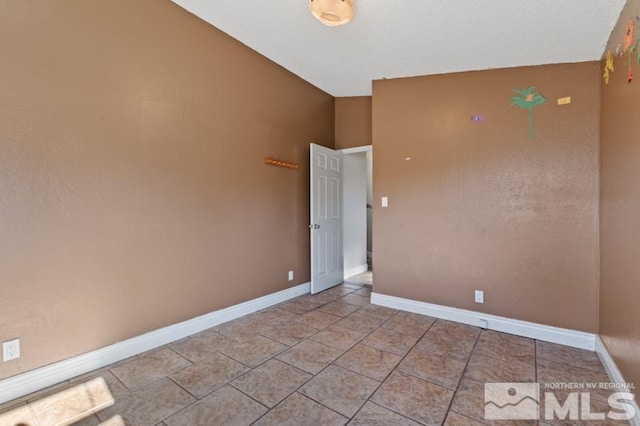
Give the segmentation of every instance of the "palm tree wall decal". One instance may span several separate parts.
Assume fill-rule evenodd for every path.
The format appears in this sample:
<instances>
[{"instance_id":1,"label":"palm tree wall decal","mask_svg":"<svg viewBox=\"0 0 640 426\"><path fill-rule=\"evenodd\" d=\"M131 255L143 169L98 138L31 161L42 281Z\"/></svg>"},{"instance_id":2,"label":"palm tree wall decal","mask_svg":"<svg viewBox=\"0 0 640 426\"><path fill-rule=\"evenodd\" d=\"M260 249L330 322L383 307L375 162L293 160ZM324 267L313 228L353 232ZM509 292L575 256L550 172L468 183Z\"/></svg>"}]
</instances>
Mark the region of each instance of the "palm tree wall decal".
<instances>
[{"instance_id":1,"label":"palm tree wall decal","mask_svg":"<svg viewBox=\"0 0 640 426\"><path fill-rule=\"evenodd\" d=\"M513 96L511 105L520 107L529 111L529 132L532 139L534 138L533 109L535 107L541 105L546 102L546 98L535 92L535 87L532 86L527 89L520 89L512 90L513 92L518 93L519 96Z\"/></svg>"}]
</instances>

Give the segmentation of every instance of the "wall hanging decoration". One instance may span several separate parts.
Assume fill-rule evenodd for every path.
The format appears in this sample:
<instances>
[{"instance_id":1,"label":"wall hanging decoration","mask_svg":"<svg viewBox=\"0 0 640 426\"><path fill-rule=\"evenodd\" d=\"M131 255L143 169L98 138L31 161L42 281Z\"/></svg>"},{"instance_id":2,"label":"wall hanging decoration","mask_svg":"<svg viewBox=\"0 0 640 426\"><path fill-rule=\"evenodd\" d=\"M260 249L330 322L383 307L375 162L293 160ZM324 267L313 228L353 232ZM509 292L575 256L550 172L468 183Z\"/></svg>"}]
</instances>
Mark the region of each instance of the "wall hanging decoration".
<instances>
[{"instance_id":1,"label":"wall hanging decoration","mask_svg":"<svg viewBox=\"0 0 640 426\"><path fill-rule=\"evenodd\" d=\"M529 128L530 138L533 139L534 137L533 108L543 104L546 102L546 98L535 92L535 87L532 86L527 89L516 89L511 91L516 93L520 96L513 96L511 105L519 107L528 110L529 114Z\"/></svg>"},{"instance_id":2,"label":"wall hanging decoration","mask_svg":"<svg viewBox=\"0 0 640 426\"><path fill-rule=\"evenodd\" d=\"M624 38L623 39L623 51L625 52L630 49L630 47L634 44L635 30L635 24L633 21L629 21Z\"/></svg>"},{"instance_id":3,"label":"wall hanging decoration","mask_svg":"<svg viewBox=\"0 0 640 426\"><path fill-rule=\"evenodd\" d=\"M623 40L623 51L628 53L628 70L627 79L630 84L633 80L634 75L633 72L633 66L632 53L637 49L638 38L636 32L635 22L631 19L627 25L625 34Z\"/></svg>"},{"instance_id":4,"label":"wall hanging decoration","mask_svg":"<svg viewBox=\"0 0 640 426\"><path fill-rule=\"evenodd\" d=\"M609 85L610 73L614 71L614 63L613 56L609 50L607 53L604 71L603 76L604 82L605 80L605 85Z\"/></svg>"},{"instance_id":5,"label":"wall hanging decoration","mask_svg":"<svg viewBox=\"0 0 640 426\"><path fill-rule=\"evenodd\" d=\"M289 162L275 159L273 158L266 157L263 162L267 165L275 166L277 167L281 167L293 170L299 170L300 167L299 164Z\"/></svg>"}]
</instances>

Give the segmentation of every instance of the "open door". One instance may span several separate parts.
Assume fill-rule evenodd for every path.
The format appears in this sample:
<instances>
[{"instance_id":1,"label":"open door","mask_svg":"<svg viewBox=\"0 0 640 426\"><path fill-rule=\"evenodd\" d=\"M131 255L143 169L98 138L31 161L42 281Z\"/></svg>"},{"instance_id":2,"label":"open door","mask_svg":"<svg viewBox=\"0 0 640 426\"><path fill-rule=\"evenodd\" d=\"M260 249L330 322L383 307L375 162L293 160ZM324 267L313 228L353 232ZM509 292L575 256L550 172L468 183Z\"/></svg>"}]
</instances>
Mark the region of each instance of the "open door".
<instances>
[{"instance_id":1,"label":"open door","mask_svg":"<svg viewBox=\"0 0 640 426\"><path fill-rule=\"evenodd\" d=\"M342 182L343 164L342 153L316 144L310 144L310 209L311 257L311 293L315 294L343 282L342 201Z\"/></svg>"}]
</instances>

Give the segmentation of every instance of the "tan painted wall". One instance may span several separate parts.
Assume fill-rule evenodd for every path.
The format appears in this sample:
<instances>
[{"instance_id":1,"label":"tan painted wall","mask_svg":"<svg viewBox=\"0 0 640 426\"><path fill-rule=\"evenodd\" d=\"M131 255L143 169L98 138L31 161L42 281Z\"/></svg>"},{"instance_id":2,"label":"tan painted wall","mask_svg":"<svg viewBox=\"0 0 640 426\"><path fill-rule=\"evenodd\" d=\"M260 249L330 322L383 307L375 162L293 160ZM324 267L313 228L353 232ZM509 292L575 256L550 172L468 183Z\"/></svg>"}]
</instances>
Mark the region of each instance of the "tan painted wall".
<instances>
[{"instance_id":1,"label":"tan painted wall","mask_svg":"<svg viewBox=\"0 0 640 426\"><path fill-rule=\"evenodd\" d=\"M333 146L334 99L166 0L57 0L5 1L0 4L0 180L0 339L22 338L22 359L0 364L0 379L211 311L290 287L286 271L294 269L296 285L309 280L308 186L308 142ZM302 163L300 172L262 165L265 155Z\"/></svg>"},{"instance_id":2,"label":"tan painted wall","mask_svg":"<svg viewBox=\"0 0 640 426\"><path fill-rule=\"evenodd\" d=\"M640 238L640 139L638 128L640 117L640 66L634 65L635 79L630 85L627 79L628 65L626 56L614 59L614 71L611 75L609 85L602 85L601 154L601 195L600 199L601 221L600 230L601 252L600 289L600 331L603 341L619 367L626 380L640 386L640 296L640 264L638 260L638 244ZM624 9L619 22L613 32L609 49L614 52L625 31L628 21L640 15L640 0L631 0Z\"/></svg>"},{"instance_id":3,"label":"tan painted wall","mask_svg":"<svg viewBox=\"0 0 640 426\"><path fill-rule=\"evenodd\" d=\"M359 97L343 97L335 98L335 148L340 149L362 146L371 145L372 141L372 120L371 116L372 100L371 96L363 96Z\"/></svg>"},{"instance_id":4,"label":"tan painted wall","mask_svg":"<svg viewBox=\"0 0 640 426\"><path fill-rule=\"evenodd\" d=\"M589 332L597 331L599 63L566 64L375 81L373 87L374 208L374 258L375 292ZM535 86L549 101L534 110L536 139L529 139L527 111L510 105L511 90ZM485 290L485 305L474 304L474 289ZM556 105L556 97L572 96L573 104L561 107ZM469 117L483 113L487 120L476 124ZM389 208L380 208L380 196L389 196Z\"/></svg>"}]
</instances>

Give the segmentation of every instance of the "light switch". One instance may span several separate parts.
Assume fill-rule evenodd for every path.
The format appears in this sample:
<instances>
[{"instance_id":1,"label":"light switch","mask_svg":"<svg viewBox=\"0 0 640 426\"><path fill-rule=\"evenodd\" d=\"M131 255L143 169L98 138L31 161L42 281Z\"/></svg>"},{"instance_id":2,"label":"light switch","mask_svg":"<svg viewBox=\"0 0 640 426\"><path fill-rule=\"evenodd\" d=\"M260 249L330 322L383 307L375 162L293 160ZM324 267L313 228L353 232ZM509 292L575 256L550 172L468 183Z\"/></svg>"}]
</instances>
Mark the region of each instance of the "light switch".
<instances>
[{"instance_id":1,"label":"light switch","mask_svg":"<svg viewBox=\"0 0 640 426\"><path fill-rule=\"evenodd\" d=\"M387 206L388 208L388 197L382 197L381 200L381 206L386 208Z\"/></svg>"}]
</instances>

